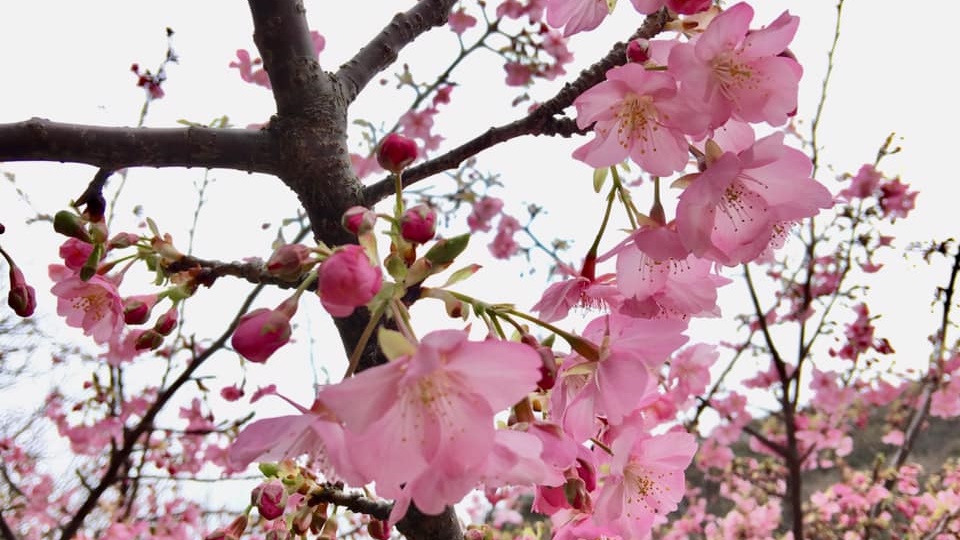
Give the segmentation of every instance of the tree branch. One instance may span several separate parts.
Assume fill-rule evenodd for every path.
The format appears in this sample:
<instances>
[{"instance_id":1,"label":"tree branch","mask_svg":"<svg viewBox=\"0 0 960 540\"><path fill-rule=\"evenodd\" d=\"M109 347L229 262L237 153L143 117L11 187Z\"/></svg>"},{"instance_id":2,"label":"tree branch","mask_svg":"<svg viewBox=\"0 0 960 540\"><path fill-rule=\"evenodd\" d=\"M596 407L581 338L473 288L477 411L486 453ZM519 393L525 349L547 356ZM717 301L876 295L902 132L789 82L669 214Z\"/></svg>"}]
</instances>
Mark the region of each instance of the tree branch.
<instances>
[{"instance_id":1,"label":"tree branch","mask_svg":"<svg viewBox=\"0 0 960 540\"><path fill-rule=\"evenodd\" d=\"M177 128L147 128L107 127L61 123L39 118L33 118L26 121L9 124L0 124L0 161L50 161L82 163L113 170L136 166L225 168L255 172L272 173L276 168L276 150L268 133L264 131L197 127Z\"/></svg>"},{"instance_id":2,"label":"tree branch","mask_svg":"<svg viewBox=\"0 0 960 540\"><path fill-rule=\"evenodd\" d=\"M344 87L344 98L349 102L353 101L374 76L396 61L400 50L422 34L434 27L441 26L447 22L450 10L457 0L424 0L416 3L409 11L396 14L388 25L384 28L366 45L359 50L356 55L340 67L335 76Z\"/></svg>"},{"instance_id":3,"label":"tree branch","mask_svg":"<svg viewBox=\"0 0 960 540\"><path fill-rule=\"evenodd\" d=\"M390 503L370 499L357 492L352 493L346 492L331 485L323 485L317 490L311 491L307 496L308 506L314 506L322 502L332 503L349 509L354 512L369 515L380 520L388 520L392 506Z\"/></svg>"},{"instance_id":4,"label":"tree branch","mask_svg":"<svg viewBox=\"0 0 960 540\"><path fill-rule=\"evenodd\" d=\"M495 145L523 135L556 135L567 136L588 131L579 129L570 118L554 118L572 104L579 95L604 80L607 71L626 62L625 43L618 42L602 59L580 73L576 80L567 84L552 98L524 117L506 125L490 128L484 133L442 155L425 162L404 172L403 177L404 187L443 171L458 167L465 160ZM647 16L642 26L630 37L629 41L640 38L650 39L660 33L670 18L666 9L662 9L656 13ZM366 187L364 191L365 205L370 206L394 194L394 181L392 176Z\"/></svg>"},{"instance_id":5,"label":"tree branch","mask_svg":"<svg viewBox=\"0 0 960 540\"><path fill-rule=\"evenodd\" d=\"M112 452L105 472L96 486L92 487L86 498L67 524L62 528L61 540L69 540L75 537L86 518L92 511L105 491L120 479L121 468L135 449L137 442L152 426L155 418L177 391L186 383L192 380L192 375L205 361L222 348L233 333L241 316L247 311L265 286L259 285L251 291L227 329L202 353L196 356L170 386L160 394L141 419L132 429L124 429L123 441L117 452Z\"/></svg>"},{"instance_id":6,"label":"tree branch","mask_svg":"<svg viewBox=\"0 0 960 540\"><path fill-rule=\"evenodd\" d=\"M314 116L314 114L328 109L331 104L324 104L324 98L334 86L328 75L321 71L305 16L306 11L301 0L248 0L254 25L254 41L260 53L265 70L269 76L278 114L282 117Z\"/></svg>"}]
</instances>

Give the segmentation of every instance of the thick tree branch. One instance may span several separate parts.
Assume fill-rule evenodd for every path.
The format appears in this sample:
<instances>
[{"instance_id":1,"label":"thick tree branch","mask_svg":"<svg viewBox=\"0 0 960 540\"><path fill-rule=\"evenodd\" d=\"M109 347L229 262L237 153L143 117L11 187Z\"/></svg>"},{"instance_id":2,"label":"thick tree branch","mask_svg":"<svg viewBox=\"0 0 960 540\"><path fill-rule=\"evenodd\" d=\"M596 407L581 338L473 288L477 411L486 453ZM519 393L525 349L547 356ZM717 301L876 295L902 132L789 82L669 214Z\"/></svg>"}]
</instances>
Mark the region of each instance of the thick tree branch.
<instances>
[{"instance_id":1,"label":"thick tree branch","mask_svg":"<svg viewBox=\"0 0 960 540\"><path fill-rule=\"evenodd\" d=\"M358 51L356 55L339 68L336 77L344 86L344 97L348 102L352 102L373 77L393 63L397 58L400 50L431 28L445 24L448 19L449 13L456 0L423 0L418 2L408 11L396 14L389 24L384 28L366 45Z\"/></svg>"},{"instance_id":2,"label":"thick tree branch","mask_svg":"<svg viewBox=\"0 0 960 540\"><path fill-rule=\"evenodd\" d=\"M567 84L552 98L524 117L508 124L492 128L464 144L404 172L403 177L404 187L443 171L458 167L465 160L495 145L523 135L554 135L569 136L576 133L582 133L569 118L556 118L581 94L604 80L607 71L626 62L625 43L618 42L602 59L580 73L576 80ZM640 38L650 39L660 33L669 19L667 11L663 9L657 13L647 16L642 26L630 37L629 41ZM394 181L391 176L364 188L365 205L370 206L394 194Z\"/></svg>"},{"instance_id":3,"label":"thick tree branch","mask_svg":"<svg viewBox=\"0 0 960 540\"><path fill-rule=\"evenodd\" d=\"M330 107L324 101L333 86L330 77L322 71L317 58L305 15L305 10L302 0L248 0L254 25L254 41L260 53L265 70L269 76L278 114L282 117L312 116Z\"/></svg>"},{"instance_id":4,"label":"thick tree branch","mask_svg":"<svg viewBox=\"0 0 960 540\"><path fill-rule=\"evenodd\" d=\"M276 170L276 149L269 135L263 131L196 127L178 128L146 128L108 127L61 123L38 118L11 124L0 124L0 161L50 161L82 163L113 170L136 166L225 168L256 172L271 173Z\"/></svg>"}]
</instances>

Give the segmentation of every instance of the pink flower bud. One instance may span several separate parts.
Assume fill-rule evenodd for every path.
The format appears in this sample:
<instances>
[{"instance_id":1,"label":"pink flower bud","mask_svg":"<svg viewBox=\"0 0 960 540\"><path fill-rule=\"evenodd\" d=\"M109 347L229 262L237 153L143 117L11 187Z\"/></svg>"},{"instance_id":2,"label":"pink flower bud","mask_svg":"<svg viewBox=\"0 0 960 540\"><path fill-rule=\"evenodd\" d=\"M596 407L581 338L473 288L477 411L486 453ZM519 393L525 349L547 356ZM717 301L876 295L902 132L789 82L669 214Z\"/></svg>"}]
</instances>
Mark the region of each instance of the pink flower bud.
<instances>
[{"instance_id":1,"label":"pink flower bud","mask_svg":"<svg viewBox=\"0 0 960 540\"><path fill-rule=\"evenodd\" d=\"M69 238L59 247L59 255L64 261L65 266L73 270L78 270L86 264L94 249L92 244L73 238Z\"/></svg>"},{"instance_id":2,"label":"pink flower bud","mask_svg":"<svg viewBox=\"0 0 960 540\"><path fill-rule=\"evenodd\" d=\"M291 333L290 320L293 314L289 309L282 309L287 302L274 310L262 308L249 312L241 318L233 335L231 341L233 348L246 359L253 362L263 363L278 349L289 341ZM293 303L293 313L297 304Z\"/></svg>"},{"instance_id":3,"label":"pink flower bud","mask_svg":"<svg viewBox=\"0 0 960 540\"><path fill-rule=\"evenodd\" d=\"M639 38L632 41L627 45L626 54L627 59L631 62L643 64L650 58L649 45L649 41L643 38Z\"/></svg>"},{"instance_id":4,"label":"pink flower bud","mask_svg":"<svg viewBox=\"0 0 960 540\"><path fill-rule=\"evenodd\" d=\"M158 299L157 294L151 295L143 295L131 296L124 300L123 308L124 322L129 325L137 325L146 323L150 317L152 308L156 303Z\"/></svg>"},{"instance_id":5,"label":"pink flower bud","mask_svg":"<svg viewBox=\"0 0 960 540\"><path fill-rule=\"evenodd\" d=\"M224 387L221 390L220 394L223 399L227 401L233 402L238 400L244 396L244 392L243 389L239 388L235 385Z\"/></svg>"},{"instance_id":6,"label":"pink flower bud","mask_svg":"<svg viewBox=\"0 0 960 540\"><path fill-rule=\"evenodd\" d=\"M367 526L368 535L377 540L390 540L390 528L383 521L375 519L371 519Z\"/></svg>"},{"instance_id":7,"label":"pink flower bud","mask_svg":"<svg viewBox=\"0 0 960 540\"><path fill-rule=\"evenodd\" d=\"M343 227L350 232L358 236L372 230L375 224L377 217L375 213L371 210L362 206L354 206L347 210L344 214L341 221Z\"/></svg>"},{"instance_id":8,"label":"pink flower bud","mask_svg":"<svg viewBox=\"0 0 960 540\"><path fill-rule=\"evenodd\" d=\"M133 233L119 233L109 240L108 245L108 249L123 249L135 245L139 240L139 236Z\"/></svg>"},{"instance_id":9,"label":"pink flower bud","mask_svg":"<svg viewBox=\"0 0 960 540\"><path fill-rule=\"evenodd\" d=\"M266 271L273 276L290 281L294 281L300 277L310 260L310 248L301 244L287 244L278 248L266 263Z\"/></svg>"},{"instance_id":10,"label":"pink flower bud","mask_svg":"<svg viewBox=\"0 0 960 540\"><path fill-rule=\"evenodd\" d=\"M251 504L255 505L263 518L267 520L272 520L282 516L286 505L287 494L283 485L279 480L272 480L256 487L251 493Z\"/></svg>"},{"instance_id":11,"label":"pink flower bud","mask_svg":"<svg viewBox=\"0 0 960 540\"><path fill-rule=\"evenodd\" d=\"M176 327L178 322L178 314L176 306L172 307L166 312L159 317L155 324L154 329L157 333L165 336L170 334Z\"/></svg>"},{"instance_id":12,"label":"pink flower bud","mask_svg":"<svg viewBox=\"0 0 960 540\"><path fill-rule=\"evenodd\" d=\"M400 228L402 237L408 241L423 244L435 237L436 229L437 214L434 209L426 205L421 204L408 209L401 218Z\"/></svg>"},{"instance_id":13,"label":"pink flower bud","mask_svg":"<svg viewBox=\"0 0 960 540\"><path fill-rule=\"evenodd\" d=\"M216 529L205 537L204 540L239 540L245 531L247 526L248 519L246 514L239 516L225 528Z\"/></svg>"},{"instance_id":14,"label":"pink flower bud","mask_svg":"<svg viewBox=\"0 0 960 540\"><path fill-rule=\"evenodd\" d=\"M35 292L34 288L26 283L24 276L19 268L11 263L10 266L10 290L8 294L8 304L19 317L29 317L34 313L36 306Z\"/></svg>"},{"instance_id":15,"label":"pink flower bud","mask_svg":"<svg viewBox=\"0 0 960 540\"><path fill-rule=\"evenodd\" d=\"M394 173L398 173L404 169L417 158L417 146L415 141L401 135L391 133L382 140L377 151L377 160L381 167Z\"/></svg>"},{"instance_id":16,"label":"pink flower bud","mask_svg":"<svg viewBox=\"0 0 960 540\"><path fill-rule=\"evenodd\" d=\"M333 317L346 317L353 313L355 308L367 304L382 287L382 269L372 264L362 247L355 245L348 245L336 251L320 265L318 277L318 291L323 305Z\"/></svg>"}]
</instances>

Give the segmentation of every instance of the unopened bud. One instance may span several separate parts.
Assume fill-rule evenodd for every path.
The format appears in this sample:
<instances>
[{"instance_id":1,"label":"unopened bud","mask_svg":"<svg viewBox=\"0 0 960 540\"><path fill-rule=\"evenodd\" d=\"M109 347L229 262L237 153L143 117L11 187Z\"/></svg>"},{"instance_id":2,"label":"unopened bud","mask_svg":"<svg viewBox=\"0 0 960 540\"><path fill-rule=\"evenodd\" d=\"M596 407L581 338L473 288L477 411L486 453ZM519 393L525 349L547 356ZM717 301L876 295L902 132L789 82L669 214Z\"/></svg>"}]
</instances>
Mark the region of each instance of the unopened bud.
<instances>
[{"instance_id":1,"label":"unopened bud","mask_svg":"<svg viewBox=\"0 0 960 540\"><path fill-rule=\"evenodd\" d=\"M643 64L650 59L649 42L647 39L642 38L638 38L629 43L626 48L626 57L631 62Z\"/></svg>"},{"instance_id":2,"label":"unopened bud","mask_svg":"<svg viewBox=\"0 0 960 540\"><path fill-rule=\"evenodd\" d=\"M283 515L286 503L287 495L286 491L282 483L278 480L272 480L256 487L251 493L251 504L256 506L261 516L267 520L273 520Z\"/></svg>"},{"instance_id":3,"label":"unopened bud","mask_svg":"<svg viewBox=\"0 0 960 540\"><path fill-rule=\"evenodd\" d=\"M56 213L54 217L54 230L59 233L69 237L75 238L86 243L91 243L91 239L88 233L84 227L81 218L72 212L63 210Z\"/></svg>"},{"instance_id":4,"label":"unopened bud","mask_svg":"<svg viewBox=\"0 0 960 540\"><path fill-rule=\"evenodd\" d=\"M301 276L310 259L310 248L301 244L288 244L278 247L264 266L270 275L289 281L294 281Z\"/></svg>"},{"instance_id":5,"label":"unopened bud","mask_svg":"<svg viewBox=\"0 0 960 540\"><path fill-rule=\"evenodd\" d=\"M355 235L359 236L372 230L376 222L377 216L372 210L362 206L354 206L347 210L341 219L341 223L344 228Z\"/></svg>"},{"instance_id":6,"label":"unopened bud","mask_svg":"<svg viewBox=\"0 0 960 540\"><path fill-rule=\"evenodd\" d=\"M135 341L135 350L156 350L163 344L164 336L152 329L150 329L143 332Z\"/></svg>"},{"instance_id":7,"label":"unopened bud","mask_svg":"<svg viewBox=\"0 0 960 540\"><path fill-rule=\"evenodd\" d=\"M434 209L426 205L421 204L408 209L401 218L400 229L402 237L408 241L422 244L432 240L436 232L437 222L437 214Z\"/></svg>"},{"instance_id":8,"label":"unopened bud","mask_svg":"<svg viewBox=\"0 0 960 540\"><path fill-rule=\"evenodd\" d=\"M10 290L8 294L8 304L19 317L29 317L35 312L36 304L35 291L33 287L27 284L24 276L19 268L11 263L10 266Z\"/></svg>"},{"instance_id":9,"label":"unopened bud","mask_svg":"<svg viewBox=\"0 0 960 540\"><path fill-rule=\"evenodd\" d=\"M155 295L145 295L131 296L124 300L123 308L124 322L129 325L137 325L146 323L150 317L152 308L156 304L158 297Z\"/></svg>"},{"instance_id":10,"label":"unopened bud","mask_svg":"<svg viewBox=\"0 0 960 540\"><path fill-rule=\"evenodd\" d=\"M404 169L417 158L417 146L415 141L402 135L391 133L382 140L377 151L377 160L381 167L396 174Z\"/></svg>"}]
</instances>

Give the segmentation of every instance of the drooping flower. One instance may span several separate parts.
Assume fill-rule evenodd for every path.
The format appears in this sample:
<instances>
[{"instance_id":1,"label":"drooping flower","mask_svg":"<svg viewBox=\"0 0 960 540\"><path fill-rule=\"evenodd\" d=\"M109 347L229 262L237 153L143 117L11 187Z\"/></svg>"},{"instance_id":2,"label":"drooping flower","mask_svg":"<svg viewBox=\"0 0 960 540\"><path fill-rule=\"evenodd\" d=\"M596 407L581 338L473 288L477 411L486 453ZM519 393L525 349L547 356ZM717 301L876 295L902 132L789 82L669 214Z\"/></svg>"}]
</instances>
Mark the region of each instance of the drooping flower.
<instances>
[{"instance_id":1,"label":"drooping flower","mask_svg":"<svg viewBox=\"0 0 960 540\"><path fill-rule=\"evenodd\" d=\"M446 505L460 500L485 473L484 465L495 445L493 414L515 403L535 388L540 376L540 358L533 349L523 344L500 341L471 342L464 331L444 330L427 334L413 353L401 356L384 365L368 369L335 385L323 387L317 399L335 413L345 426L351 451L351 461L362 478L346 479L357 484L375 480L378 492L388 497L412 499L420 510L429 514L440 513Z\"/></svg>"},{"instance_id":2,"label":"drooping flower","mask_svg":"<svg viewBox=\"0 0 960 540\"><path fill-rule=\"evenodd\" d=\"M55 284L50 291L58 298L57 313L66 318L67 325L82 329L85 335L91 336L98 344L103 344L118 336L123 327L123 304L115 284L110 280L100 275L95 275L85 282L79 275L69 275ZM62 277L62 273L56 272Z\"/></svg>"},{"instance_id":3,"label":"drooping flower","mask_svg":"<svg viewBox=\"0 0 960 540\"><path fill-rule=\"evenodd\" d=\"M365 305L372 300L382 285L382 271L379 266L373 265L362 247L355 245L348 245L337 250L321 264L318 273L318 293L325 309L335 317L345 317L351 315L356 307Z\"/></svg>"},{"instance_id":4,"label":"drooping flower","mask_svg":"<svg viewBox=\"0 0 960 540\"><path fill-rule=\"evenodd\" d=\"M12 260L8 260L9 265L9 273L10 289L8 293L8 304L19 317L30 317L34 312L36 308L36 300L34 288L28 284L22 272L19 267L13 264Z\"/></svg>"},{"instance_id":5,"label":"drooping flower","mask_svg":"<svg viewBox=\"0 0 960 540\"><path fill-rule=\"evenodd\" d=\"M773 125L782 125L796 109L799 80L803 70L796 60L783 54L798 28L799 19L786 12L761 30L750 30L749 26L753 16L753 9L743 1L729 8L712 20L706 30L698 39L672 47L669 58L669 69L679 80L681 93L708 108L711 128L719 127L731 117L748 122L767 122Z\"/></svg>"},{"instance_id":6,"label":"drooping flower","mask_svg":"<svg viewBox=\"0 0 960 540\"><path fill-rule=\"evenodd\" d=\"M706 128L704 116L689 104L681 103L677 97L677 83L671 74L649 71L639 64L628 64L610 69L606 75L607 80L586 91L574 101L577 111L577 124L581 129L594 125L595 138L573 152L573 157L597 168L614 165L629 157L648 173L658 176L667 176L684 168L688 161L688 143L684 134L699 134Z\"/></svg>"},{"instance_id":7,"label":"drooping flower","mask_svg":"<svg viewBox=\"0 0 960 540\"><path fill-rule=\"evenodd\" d=\"M789 224L817 214L821 208L831 208L834 199L825 187L810 177L812 165L806 154L783 144L783 132L778 132L758 140L752 147L739 153L725 152L709 164L704 172L698 175L680 196L677 209L677 229L684 245L696 255L730 266L754 260L772 243L784 241Z\"/></svg>"},{"instance_id":8,"label":"drooping flower","mask_svg":"<svg viewBox=\"0 0 960 540\"><path fill-rule=\"evenodd\" d=\"M691 254L681 243L675 228L669 225L660 227L646 227L634 233L629 241L617 250L617 287L626 299L618 306L619 312L633 317L648 318L678 318L718 316L717 289L731 281L714 273L712 263Z\"/></svg>"}]
</instances>

